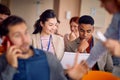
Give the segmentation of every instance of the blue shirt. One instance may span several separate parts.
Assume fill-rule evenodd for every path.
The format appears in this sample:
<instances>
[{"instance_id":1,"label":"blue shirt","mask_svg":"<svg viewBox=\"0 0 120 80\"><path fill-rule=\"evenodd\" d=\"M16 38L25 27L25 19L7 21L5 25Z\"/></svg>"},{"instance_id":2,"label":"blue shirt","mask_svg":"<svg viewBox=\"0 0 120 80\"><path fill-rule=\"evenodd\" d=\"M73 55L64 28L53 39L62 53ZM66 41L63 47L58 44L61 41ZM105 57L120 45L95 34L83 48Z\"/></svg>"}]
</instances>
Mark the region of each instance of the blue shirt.
<instances>
[{"instance_id":1,"label":"blue shirt","mask_svg":"<svg viewBox=\"0 0 120 80\"><path fill-rule=\"evenodd\" d=\"M48 64L47 58L45 54L42 50L34 49L33 48L34 53L35 54L31 57L27 59L19 59L18 62L18 74L17 72L14 76L14 79L12 80L49 80L50 78L50 70Z\"/></svg>"}]
</instances>

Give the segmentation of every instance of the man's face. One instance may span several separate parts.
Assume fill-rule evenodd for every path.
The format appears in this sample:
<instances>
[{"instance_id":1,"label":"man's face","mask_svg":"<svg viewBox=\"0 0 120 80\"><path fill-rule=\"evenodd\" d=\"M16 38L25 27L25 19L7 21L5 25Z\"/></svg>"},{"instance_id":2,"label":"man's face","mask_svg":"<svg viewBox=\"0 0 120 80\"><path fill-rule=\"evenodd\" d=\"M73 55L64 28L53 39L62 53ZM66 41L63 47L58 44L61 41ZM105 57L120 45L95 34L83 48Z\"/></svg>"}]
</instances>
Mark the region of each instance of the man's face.
<instances>
[{"instance_id":1,"label":"man's face","mask_svg":"<svg viewBox=\"0 0 120 80\"><path fill-rule=\"evenodd\" d=\"M8 35L12 43L17 46L18 50L19 48L23 53L27 53L28 52L30 48L29 49L30 45L30 41L31 42L29 33L27 27L25 23L21 23L13 26L10 26L8 27L9 31Z\"/></svg>"},{"instance_id":2,"label":"man's face","mask_svg":"<svg viewBox=\"0 0 120 80\"><path fill-rule=\"evenodd\" d=\"M79 32L80 39L84 39L89 40L91 38L94 31L94 29L92 25L90 24L80 24L78 28Z\"/></svg>"},{"instance_id":3,"label":"man's face","mask_svg":"<svg viewBox=\"0 0 120 80\"><path fill-rule=\"evenodd\" d=\"M8 16L9 15L1 14L0 15L0 23L2 23L2 21L6 19Z\"/></svg>"}]
</instances>

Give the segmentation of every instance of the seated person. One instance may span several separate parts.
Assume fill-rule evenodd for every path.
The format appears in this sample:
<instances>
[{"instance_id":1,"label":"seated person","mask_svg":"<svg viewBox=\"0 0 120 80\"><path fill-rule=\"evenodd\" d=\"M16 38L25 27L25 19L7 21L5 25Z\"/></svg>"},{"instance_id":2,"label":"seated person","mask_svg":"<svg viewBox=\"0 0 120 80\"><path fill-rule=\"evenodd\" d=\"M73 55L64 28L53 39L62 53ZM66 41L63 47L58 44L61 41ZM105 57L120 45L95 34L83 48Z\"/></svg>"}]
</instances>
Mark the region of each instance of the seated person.
<instances>
[{"instance_id":1,"label":"seated person","mask_svg":"<svg viewBox=\"0 0 120 80\"><path fill-rule=\"evenodd\" d=\"M77 52L82 53L86 52L89 53L91 49L94 45L94 42L93 35L92 35L94 31L94 25L93 27L94 23L94 19L90 16L86 15L82 16L79 18L79 28L78 26L79 34L79 38L78 38L73 41L68 43L65 48L65 51L70 52ZM101 65L102 62L103 64L103 60L102 59L104 58L101 58L98 63L96 63L94 67L91 69L95 70L99 70L99 68L102 70L104 70L104 66ZM107 58L106 61L111 59ZM106 56L104 57L106 57L110 56L108 55ZM106 65L105 63L104 65Z\"/></svg>"},{"instance_id":2,"label":"seated person","mask_svg":"<svg viewBox=\"0 0 120 80\"><path fill-rule=\"evenodd\" d=\"M35 22L34 27L34 31L32 35L32 45L36 48L51 52L52 54L53 52L54 56L56 56L58 60L61 60L64 54L64 48L65 50L64 45L64 41L63 37L60 36L55 34L55 32L58 28L57 29L58 25L58 21L56 17L56 15L54 11L55 10L49 9L45 10L39 17L39 19Z\"/></svg>"},{"instance_id":3,"label":"seated person","mask_svg":"<svg viewBox=\"0 0 120 80\"><path fill-rule=\"evenodd\" d=\"M64 37L64 41L66 47L66 44L78 38L79 37L78 24L79 17L75 16L76 17L72 17L69 22L70 28L70 33L65 34Z\"/></svg>"},{"instance_id":4,"label":"seated person","mask_svg":"<svg viewBox=\"0 0 120 80\"><path fill-rule=\"evenodd\" d=\"M73 41L68 43L65 48L65 51L70 52L79 52L80 53L85 52L89 53L94 44L94 40L92 35L94 31L94 25L93 27L94 23L94 19L90 16L86 15L82 16L79 18L79 24L78 29L79 33L79 37Z\"/></svg>"},{"instance_id":5,"label":"seated person","mask_svg":"<svg viewBox=\"0 0 120 80\"><path fill-rule=\"evenodd\" d=\"M15 16L10 16L2 22L0 29L0 34L1 36L6 38L7 40L6 46L5 45L4 50L5 50L2 56L0 56L0 80L66 80L68 79L64 76L64 72L63 69L61 65L55 56L49 52L44 51L42 50L36 49L31 46L30 47L31 40L29 39L31 39L29 34L28 29L25 22L22 18ZM88 68L85 62L80 62L82 63L78 64L75 62L74 66L69 68L67 71L68 76L72 79L76 80L80 80L80 79L83 75L84 74L88 71ZM7 48L5 47L7 46Z\"/></svg>"}]
</instances>

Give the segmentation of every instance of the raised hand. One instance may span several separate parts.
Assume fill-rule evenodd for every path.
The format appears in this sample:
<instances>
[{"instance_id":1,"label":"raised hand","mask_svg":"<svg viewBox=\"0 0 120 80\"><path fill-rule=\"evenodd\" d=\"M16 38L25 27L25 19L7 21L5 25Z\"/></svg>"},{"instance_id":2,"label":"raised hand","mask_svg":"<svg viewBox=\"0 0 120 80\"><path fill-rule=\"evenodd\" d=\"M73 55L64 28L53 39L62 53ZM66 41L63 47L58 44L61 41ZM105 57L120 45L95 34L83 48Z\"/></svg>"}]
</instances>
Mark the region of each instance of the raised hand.
<instances>
[{"instance_id":1,"label":"raised hand","mask_svg":"<svg viewBox=\"0 0 120 80\"><path fill-rule=\"evenodd\" d=\"M74 65L71 67L69 66L66 72L67 72L68 76L72 79L75 80L79 80L87 73L89 69L87 64L86 61L83 60L83 61L80 62L82 63L78 63L78 54L80 53L76 53L75 62L74 60Z\"/></svg>"},{"instance_id":2,"label":"raised hand","mask_svg":"<svg viewBox=\"0 0 120 80\"><path fill-rule=\"evenodd\" d=\"M80 53L83 52L88 48L89 44L86 39L83 39L80 43L78 48L77 51L78 52Z\"/></svg>"},{"instance_id":3,"label":"raised hand","mask_svg":"<svg viewBox=\"0 0 120 80\"><path fill-rule=\"evenodd\" d=\"M8 62L8 64L15 68L19 67L18 66L18 60L17 60L19 56L23 55L20 53L22 53L20 49L18 49L15 45L11 46L10 47L10 42L8 40L7 45L6 58Z\"/></svg>"}]
</instances>

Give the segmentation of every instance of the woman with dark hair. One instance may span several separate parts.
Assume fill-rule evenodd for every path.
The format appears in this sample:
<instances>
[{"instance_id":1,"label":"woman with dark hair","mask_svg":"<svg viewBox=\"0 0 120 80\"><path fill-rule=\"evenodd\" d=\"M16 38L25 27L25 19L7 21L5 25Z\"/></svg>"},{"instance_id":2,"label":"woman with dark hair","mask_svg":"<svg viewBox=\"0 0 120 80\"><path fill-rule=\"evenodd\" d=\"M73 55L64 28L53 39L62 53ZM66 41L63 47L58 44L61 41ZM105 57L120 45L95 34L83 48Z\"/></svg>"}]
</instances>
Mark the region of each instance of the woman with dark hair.
<instances>
[{"instance_id":1,"label":"woman with dark hair","mask_svg":"<svg viewBox=\"0 0 120 80\"><path fill-rule=\"evenodd\" d=\"M79 17L75 16L76 17L72 17L69 22L70 26L70 31L72 31L68 34L65 34L64 39L65 45L69 42L74 40L79 37L78 24Z\"/></svg>"},{"instance_id":2,"label":"woman with dark hair","mask_svg":"<svg viewBox=\"0 0 120 80\"><path fill-rule=\"evenodd\" d=\"M62 57L64 53L64 42L63 38L59 36L54 34L53 32L57 29L58 22L57 21L56 16L53 10L49 9L45 11L40 15L40 16L38 20L36 22L34 26L35 29L33 33L32 40L32 45L36 48L42 49L43 50L48 51L52 53L60 60Z\"/></svg>"}]
</instances>

